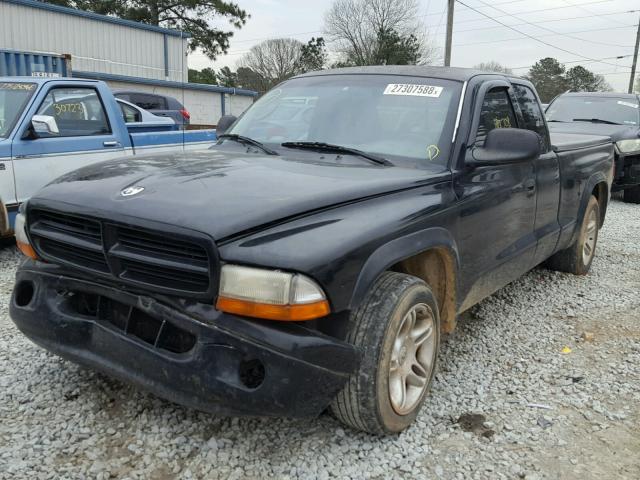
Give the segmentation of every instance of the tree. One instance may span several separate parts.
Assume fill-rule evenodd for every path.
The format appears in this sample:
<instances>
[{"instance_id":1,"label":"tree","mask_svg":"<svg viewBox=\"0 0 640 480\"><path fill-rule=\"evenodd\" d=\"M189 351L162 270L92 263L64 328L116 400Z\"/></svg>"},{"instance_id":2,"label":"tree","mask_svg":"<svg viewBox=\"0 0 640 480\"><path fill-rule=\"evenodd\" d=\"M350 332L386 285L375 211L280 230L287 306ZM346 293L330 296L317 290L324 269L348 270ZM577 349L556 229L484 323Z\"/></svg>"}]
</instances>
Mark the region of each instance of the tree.
<instances>
[{"instance_id":1,"label":"tree","mask_svg":"<svg viewBox=\"0 0 640 480\"><path fill-rule=\"evenodd\" d=\"M420 51L421 49L420 43L415 35L411 34L405 37L401 37L394 29L382 29L378 32L376 49L374 57L374 64L378 65L409 65L418 63L421 55Z\"/></svg>"},{"instance_id":2,"label":"tree","mask_svg":"<svg viewBox=\"0 0 640 480\"><path fill-rule=\"evenodd\" d=\"M196 83L216 85L218 84L218 80L217 76L215 72L212 68L208 67L200 71L193 69L188 69L188 81L191 83Z\"/></svg>"},{"instance_id":3,"label":"tree","mask_svg":"<svg viewBox=\"0 0 640 480\"><path fill-rule=\"evenodd\" d=\"M200 48L210 59L214 59L219 55L227 52L229 48L229 40L233 35L233 31L224 31L210 25L221 18L226 19L234 28L241 28L250 16L236 4L226 0L184 0L180 1L170 0L41 0L46 2L82 10L87 10L106 15L111 15L121 18L163 27L179 29L191 35L188 45L191 51Z\"/></svg>"},{"instance_id":4,"label":"tree","mask_svg":"<svg viewBox=\"0 0 640 480\"><path fill-rule=\"evenodd\" d=\"M232 71L228 66L224 66L226 67L221 68L217 75L218 79L219 85L227 87L238 87L238 77L237 73Z\"/></svg>"},{"instance_id":5,"label":"tree","mask_svg":"<svg viewBox=\"0 0 640 480\"><path fill-rule=\"evenodd\" d=\"M490 61L488 62L483 62L476 65L472 68L489 72L494 72L506 74L511 75L514 73L510 68L506 67L495 61Z\"/></svg>"},{"instance_id":6,"label":"tree","mask_svg":"<svg viewBox=\"0 0 640 480\"><path fill-rule=\"evenodd\" d=\"M543 102L547 103L556 96L568 90L577 92L612 91L611 85L606 81L602 75L598 75L579 65L568 70L554 58L547 57L537 62L530 70L527 77L535 86Z\"/></svg>"},{"instance_id":7,"label":"tree","mask_svg":"<svg viewBox=\"0 0 640 480\"><path fill-rule=\"evenodd\" d=\"M250 77L255 84L254 90L263 93L275 85L301 71L302 42L289 38L278 38L264 41L252 47L238 62L238 74L241 68L251 71ZM245 74L250 73L245 70Z\"/></svg>"},{"instance_id":8,"label":"tree","mask_svg":"<svg viewBox=\"0 0 640 480\"><path fill-rule=\"evenodd\" d=\"M638 75L636 80L635 87L635 93L639 93L640 95L640 75Z\"/></svg>"},{"instance_id":9,"label":"tree","mask_svg":"<svg viewBox=\"0 0 640 480\"><path fill-rule=\"evenodd\" d=\"M419 63L423 64L433 62L436 57L436 51L421 32L425 30L424 25L419 19L419 5L417 0L335 0L325 16L325 30L335 49L342 57L339 63L345 65L376 65L382 61Z\"/></svg>"},{"instance_id":10,"label":"tree","mask_svg":"<svg viewBox=\"0 0 640 480\"><path fill-rule=\"evenodd\" d=\"M578 65L568 70L565 76L567 84L567 88L572 91L579 92L608 91L612 90L611 86L606 81L602 75L595 74L583 67Z\"/></svg>"},{"instance_id":11,"label":"tree","mask_svg":"<svg viewBox=\"0 0 640 480\"><path fill-rule=\"evenodd\" d=\"M322 70L325 66L327 62L327 55L324 37L319 37L317 38L313 37L308 43L301 46L301 52L299 62L299 70L303 72Z\"/></svg>"},{"instance_id":12,"label":"tree","mask_svg":"<svg viewBox=\"0 0 640 480\"><path fill-rule=\"evenodd\" d=\"M534 64L528 72L527 77L534 85L543 103L547 103L556 96L568 89L567 80L565 77L565 67L554 58L548 57L540 60Z\"/></svg>"}]
</instances>

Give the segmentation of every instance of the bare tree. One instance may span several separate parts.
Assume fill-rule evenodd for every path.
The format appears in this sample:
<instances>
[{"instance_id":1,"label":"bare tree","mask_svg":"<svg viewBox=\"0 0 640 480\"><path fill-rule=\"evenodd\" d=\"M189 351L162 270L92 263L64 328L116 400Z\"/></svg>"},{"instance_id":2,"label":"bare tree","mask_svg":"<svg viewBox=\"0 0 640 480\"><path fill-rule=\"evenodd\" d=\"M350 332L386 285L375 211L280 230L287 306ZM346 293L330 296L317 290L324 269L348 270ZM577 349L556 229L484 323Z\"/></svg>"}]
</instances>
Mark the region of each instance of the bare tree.
<instances>
[{"instance_id":1,"label":"bare tree","mask_svg":"<svg viewBox=\"0 0 640 480\"><path fill-rule=\"evenodd\" d=\"M478 64L473 67L476 69L481 70L489 72L494 72L508 74L513 74L513 71L509 68L504 66L496 61L491 61L487 62L483 62Z\"/></svg>"},{"instance_id":2,"label":"bare tree","mask_svg":"<svg viewBox=\"0 0 640 480\"><path fill-rule=\"evenodd\" d=\"M341 55L341 64L368 65L380 63L380 38L386 38L390 35L397 35L401 41L396 42L400 45L412 42L402 42L403 39L416 39L419 53L417 63L423 64L432 63L437 59L437 50L428 39L425 26L419 19L419 5L417 0L335 0L331 7L325 15L325 29L335 51ZM393 58L413 58L413 56L398 55Z\"/></svg>"},{"instance_id":3,"label":"bare tree","mask_svg":"<svg viewBox=\"0 0 640 480\"><path fill-rule=\"evenodd\" d=\"M282 38L263 41L250 49L250 51L243 56L238 63L238 73L242 69L248 69L260 78L260 85L253 86L259 91L263 92L280 82L301 72L301 58L303 43L297 40L289 38Z\"/></svg>"}]
</instances>

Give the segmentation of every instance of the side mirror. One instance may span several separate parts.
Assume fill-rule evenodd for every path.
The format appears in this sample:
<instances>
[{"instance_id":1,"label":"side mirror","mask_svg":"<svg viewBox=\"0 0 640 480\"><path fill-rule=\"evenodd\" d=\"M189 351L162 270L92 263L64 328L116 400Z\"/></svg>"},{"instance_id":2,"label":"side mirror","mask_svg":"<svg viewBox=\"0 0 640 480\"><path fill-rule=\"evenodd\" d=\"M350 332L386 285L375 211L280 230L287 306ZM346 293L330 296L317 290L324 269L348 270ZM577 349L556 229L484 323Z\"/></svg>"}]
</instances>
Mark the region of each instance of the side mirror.
<instances>
[{"instance_id":1,"label":"side mirror","mask_svg":"<svg viewBox=\"0 0 640 480\"><path fill-rule=\"evenodd\" d=\"M216 129L217 136L218 135L224 134L229 128L237 119L237 117L230 115L223 115L219 120Z\"/></svg>"},{"instance_id":2,"label":"side mirror","mask_svg":"<svg viewBox=\"0 0 640 480\"><path fill-rule=\"evenodd\" d=\"M472 152L473 162L476 165L497 165L530 161L535 159L541 154L541 142L538 134L530 130L513 128L498 128L490 131L486 137L484 147L475 147Z\"/></svg>"},{"instance_id":3,"label":"side mirror","mask_svg":"<svg viewBox=\"0 0 640 480\"><path fill-rule=\"evenodd\" d=\"M42 135L54 135L59 134L59 129L56 121L53 116L43 115L34 115L31 120L31 124L33 131L36 135L36 137Z\"/></svg>"}]
</instances>

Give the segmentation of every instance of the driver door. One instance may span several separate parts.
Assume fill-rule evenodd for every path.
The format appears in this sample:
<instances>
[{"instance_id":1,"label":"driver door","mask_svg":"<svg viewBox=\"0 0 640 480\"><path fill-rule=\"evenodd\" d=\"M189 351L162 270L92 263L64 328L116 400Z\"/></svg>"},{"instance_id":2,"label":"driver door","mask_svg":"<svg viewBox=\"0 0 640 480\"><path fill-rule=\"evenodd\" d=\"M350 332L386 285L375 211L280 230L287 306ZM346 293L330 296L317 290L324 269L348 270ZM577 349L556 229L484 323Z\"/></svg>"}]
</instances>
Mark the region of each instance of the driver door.
<instances>
[{"instance_id":1,"label":"driver door","mask_svg":"<svg viewBox=\"0 0 640 480\"><path fill-rule=\"evenodd\" d=\"M59 133L48 135L39 134L37 138L26 135L29 129L24 129L21 137L15 139L12 153L18 204L25 201L38 190L59 176L81 167L124 155L124 148L114 134L97 90L89 87L56 87L49 91L37 110L36 115L46 115L55 119Z\"/></svg>"},{"instance_id":2,"label":"driver door","mask_svg":"<svg viewBox=\"0 0 640 480\"><path fill-rule=\"evenodd\" d=\"M468 292L462 310L474 304L520 276L532 267L536 244L534 229L536 206L535 162L528 161L497 165L472 165L471 154L473 146L482 147L487 133L494 128L519 128L512 98L510 84L501 81L498 86L481 91L481 101L476 108L475 128L472 127L466 157L466 164L458 176L455 187L460 199L459 234L459 245L461 272L461 292Z\"/></svg>"}]
</instances>

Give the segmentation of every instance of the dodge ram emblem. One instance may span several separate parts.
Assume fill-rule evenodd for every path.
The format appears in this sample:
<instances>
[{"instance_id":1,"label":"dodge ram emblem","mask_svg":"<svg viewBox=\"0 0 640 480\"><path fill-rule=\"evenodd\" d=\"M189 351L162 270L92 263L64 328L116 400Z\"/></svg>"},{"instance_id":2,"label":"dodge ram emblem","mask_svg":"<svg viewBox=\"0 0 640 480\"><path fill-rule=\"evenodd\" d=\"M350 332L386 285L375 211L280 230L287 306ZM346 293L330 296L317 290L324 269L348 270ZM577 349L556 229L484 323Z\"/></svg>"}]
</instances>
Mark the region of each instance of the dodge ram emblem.
<instances>
[{"instance_id":1,"label":"dodge ram emblem","mask_svg":"<svg viewBox=\"0 0 640 480\"><path fill-rule=\"evenodd\" d=\"M135 195L144 191L144 187L140 186L131 186L133 187L128 187L124 189L120 192L121 196L122 196L126 197Z\"/></svg>"}]
</instances>

